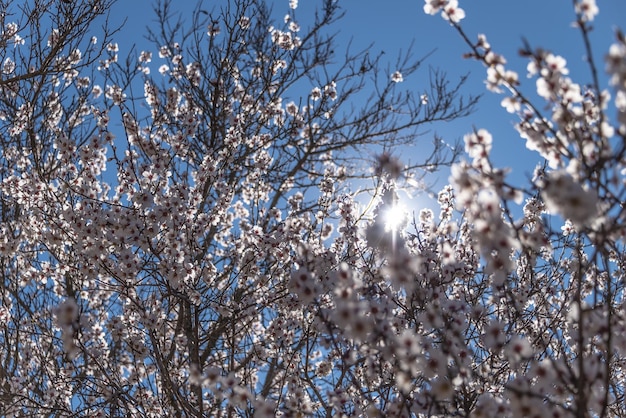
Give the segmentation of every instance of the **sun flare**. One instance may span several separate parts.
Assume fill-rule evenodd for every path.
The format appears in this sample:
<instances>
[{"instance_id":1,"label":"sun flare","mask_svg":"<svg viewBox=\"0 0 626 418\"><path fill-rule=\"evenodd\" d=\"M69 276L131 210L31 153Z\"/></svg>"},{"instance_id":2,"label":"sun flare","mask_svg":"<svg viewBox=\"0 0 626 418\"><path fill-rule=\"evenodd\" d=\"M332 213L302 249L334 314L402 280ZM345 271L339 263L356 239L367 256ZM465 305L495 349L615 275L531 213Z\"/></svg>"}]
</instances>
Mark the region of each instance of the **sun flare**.
<instances>
[{"instance_id":1,"label":"sun flare","mask_svg":"<svg viewBox=\"0 0 626 418\"><path fill-rule=\"evenodd\" d=\"M395 232L403 226L406 222L407 214L407 210L406 206L400 203L396 202L384 211L384 216L385 228L389 231Z\"/></svg>"}]
</instances>

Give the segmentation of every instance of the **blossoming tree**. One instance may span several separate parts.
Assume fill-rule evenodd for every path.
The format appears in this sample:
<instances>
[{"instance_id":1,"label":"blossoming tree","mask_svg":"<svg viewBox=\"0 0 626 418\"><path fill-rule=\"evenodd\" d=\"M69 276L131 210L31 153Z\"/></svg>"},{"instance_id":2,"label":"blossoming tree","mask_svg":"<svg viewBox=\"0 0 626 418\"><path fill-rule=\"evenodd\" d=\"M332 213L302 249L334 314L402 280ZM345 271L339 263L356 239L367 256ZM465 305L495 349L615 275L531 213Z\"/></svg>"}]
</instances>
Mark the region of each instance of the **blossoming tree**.
<instances>
[{"instance_id":1,"label":"blossoming tree","mask_svg":"<svg viewBox=\"0 0 626 418\"><path fill-rule=\"evenodd\" d=\"M503 116L517 115L519 135L542 160L529 184L514 185L489 156L494 137L482 126L464 137L467 156L452 166L451 183L438 193L438 213L425 208L403 223L389 222L397 202L396 189L458 156L445 154L440 141L425 146L424 160L408 166L393 158L392 146L417 140L424 124L466 115L476 102L459 97L459 88L435 73L423 91L403 92L403 80L419 70L420 63L402 55L391 70L381 71L382 58L356 52L339 58L327 28L341 15L336 2L324 1L315 17L299 20L297 0L290 0L285 19L277 23L263 1L237 0L208 11L199 7L188 21L176 22L170 2L157 3L158 25L147 32L155 50L131 52L124 60L110 30L94 40L88 28L111 5L104 0L67 1L45 0L19 6L0 2L2 21L0 237L0 413L4 416L161 416L626 417L626 315L624 274L626 117L626 39L619 30L604 59L611 85L601 86L598 63L588 59L592 79L583 86L569 78L566 60L555 53L525 45L520 51L536 84L538 101L522 92L519 76L480 34L474 42L461 25L466 14L457 0L425 0L424 12L445 18L467 43L468 57L485 65L488 90L505 94ZM574 0L574 17L589 58L591 24L599 11L594 0ZM350 187L363 178L371 180L373 200L366 207ZM360 164L369 152L379 155L369 173Z\"/></svg>"},{"instance_id":2,"label":"blossoming tree","mask_svg":"<svg viewBox=\"0 0 626 418\"><path fill-rule=\"evenodd\" d=\"M359 211L349 181L375 177L372 193L393 202L391 175L410 181L457 156L439 141L424 144L423 160L409 166L399 165L388 153L394 145L416 141L425 124L457 118L471 112L475 98L462 99L456 86L434 71L422 91L404 92L401 81L419 70L421 62L401 55L390 71L383 71L381 58L365 51L338 56L329 28L342 14L335 2L322 2L318 13L301 28L295 0L291 0L285 20L275 23L265 2L252 0L226 2L212 10L197 9L187 21L176 22L170 1L156 4L158 24L147 32L155 50L135 51L120 59L125 46L114 43L115 30L98 29L112 3L106 0L0 2L2 70L0 108L2 151L0 170L0 260L2 267L0 294L0 415L5 416L285 416L300 414L330 415L400 406L395 355L384 344L408 334L407 322L397 315L402 291L384 277L393 268L363 239L368 211ZM376 176L361 170L364 158L379 153ZM367 236L379 246L386 235L372 229Z\"/></svg>"}]
</instances>

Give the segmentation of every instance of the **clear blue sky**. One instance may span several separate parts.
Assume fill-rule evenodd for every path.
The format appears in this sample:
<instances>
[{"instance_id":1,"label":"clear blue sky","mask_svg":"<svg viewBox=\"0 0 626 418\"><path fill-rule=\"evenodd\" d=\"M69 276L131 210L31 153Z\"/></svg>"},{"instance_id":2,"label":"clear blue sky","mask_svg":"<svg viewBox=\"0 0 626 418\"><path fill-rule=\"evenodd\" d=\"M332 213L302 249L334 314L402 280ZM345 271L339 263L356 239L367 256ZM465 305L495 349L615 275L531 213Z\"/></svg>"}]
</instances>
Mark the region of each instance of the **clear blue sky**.
<instances>
[{"instance_id":1,"label":"clear blue sky","mask_svg":"<svg viewBox=\"0 0 626 418\"><path fill-rule=\"evenodd\" d=\"M338 0L347 15L335 29L339 32L338 41L344 43L351 39L356 48L375 44L374 49L384 50L391 63L399 51L407 48L414 39L416 55L424 54L433 49L437 50L427 63L444 70L452 77L467 73L472 73L465 93L479 94L485 93L476 113L468 118L445 124L433 125L432 129L452 143L474 128L487 128L494 136L493 156L498 166L511 166L516 179L522 180L532 172L538 157L525 149L524 142L513 128L515 116L507 113L499 104L503 96L490 93L484 89L485 70L479 63L461 58L468 49L450 25L439 17L425 15L423 11L424 0ZM527 92L534 92L535 81L526 79L526 61L516 55L524 36L533 47L540 46L566 58L572 79L582 85L590 80L588 69L584 62L582 38L577 30L571 27L574 17L572 2L564 0L460 0L460 6L466 10L466 17L461 23L472 40L479 33L485 33L495 51L503 54L508 60L507 67L518 72ZM126 27L117 39L120 45L120 56L124 56L132 43L144 44L145 25L153 24L152 0L118 1L111 13L114 20L129 18ZM595 29L592 35L596 58L603 75L604 64L602 59L614 37L614 29L619 26L626 30L626 0L596 0L601 11L594 22ZM300 0L297 15L304 26L307 16L321 0ZM428 81L414 76L405 79L403 87L420 89L427 86ZM274 0L276 16L281 16L287 11L288 0ZM196 4L194 0L174 1L184 14ZM208 10L222 1L204 1L203 7ZM448 172L440 173L443 183L447 182ZM417 147L409 152L420 153Z\"/></svg>"}]
</instances>

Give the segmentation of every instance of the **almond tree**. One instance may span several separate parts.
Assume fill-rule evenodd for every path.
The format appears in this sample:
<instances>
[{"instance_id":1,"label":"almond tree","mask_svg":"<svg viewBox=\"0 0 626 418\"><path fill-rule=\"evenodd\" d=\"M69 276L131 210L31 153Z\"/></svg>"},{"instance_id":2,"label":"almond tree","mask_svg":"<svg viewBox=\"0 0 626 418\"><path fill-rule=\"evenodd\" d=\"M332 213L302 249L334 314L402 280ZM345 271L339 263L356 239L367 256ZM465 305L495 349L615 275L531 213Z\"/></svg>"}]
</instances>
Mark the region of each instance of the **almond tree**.
<instances>
[{"instance_id":1,"label":"almond tree","mask_svg":"<svg viewBox=\"0 0 626 418\"><path fill-rule=\"evenodd\" d=\"M389 409L400 401L398 364L405 364L387 342L409 335L398 297L409 291L387 283L386 273L398 273L365 240L362 225L374 212L359 208L349 187L351 179L373 179L372 194L390 203L398 180L412 183L434 168L452 162L457 152L438 139L425 145L424 160L402 166L388 154L394 146L419 140L426 124L467 116L477 100L458 95L464 79L453 85L435 71L420 91L402 91L402 80L420 70L421 61L404 54L388 65L366 51L340 54L329 29L342 16L336 2L323 1L316 15L299 20L296 0L291 0L285 20L277 22L263 1L239 0L196 11L178 22L171 1L156 4L157 26L147 32L155 50L137 51L112 39L113 29L92 37L96 19L103 19L112 2L100 0L65 2L32 0L20 4L0 3L3 28L2 162L0 248L3 275L0 312L0 410L3 416L260 416L308 414L324 416ZM364 157L380 152L375 172L364 171ZM388 233L369 228L368 239L380 247ZM400 235L388 245L403 249Z\"/></svg>"}]
</instances>

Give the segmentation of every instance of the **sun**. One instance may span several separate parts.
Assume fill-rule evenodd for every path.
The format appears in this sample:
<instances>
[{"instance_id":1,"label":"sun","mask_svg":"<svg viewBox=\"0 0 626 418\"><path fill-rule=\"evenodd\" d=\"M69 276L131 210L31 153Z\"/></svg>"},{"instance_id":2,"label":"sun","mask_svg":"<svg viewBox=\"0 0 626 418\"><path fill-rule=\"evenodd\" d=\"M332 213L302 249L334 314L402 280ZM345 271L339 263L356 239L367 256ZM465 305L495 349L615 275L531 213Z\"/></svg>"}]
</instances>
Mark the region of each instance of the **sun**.
<instances>
[{"instance_id":1,"label":"sun","mask_svg":"<svg viewBox=\"0 0 626 418\"><path fill-rule=\"evenodd\" d=\"M407 209L405 205L399 202L395 202L395 203L386 208L383 213L384 218L384 222L386 230L395 233L406 224L407 216Z\"/></svg>"}]
</instances>

